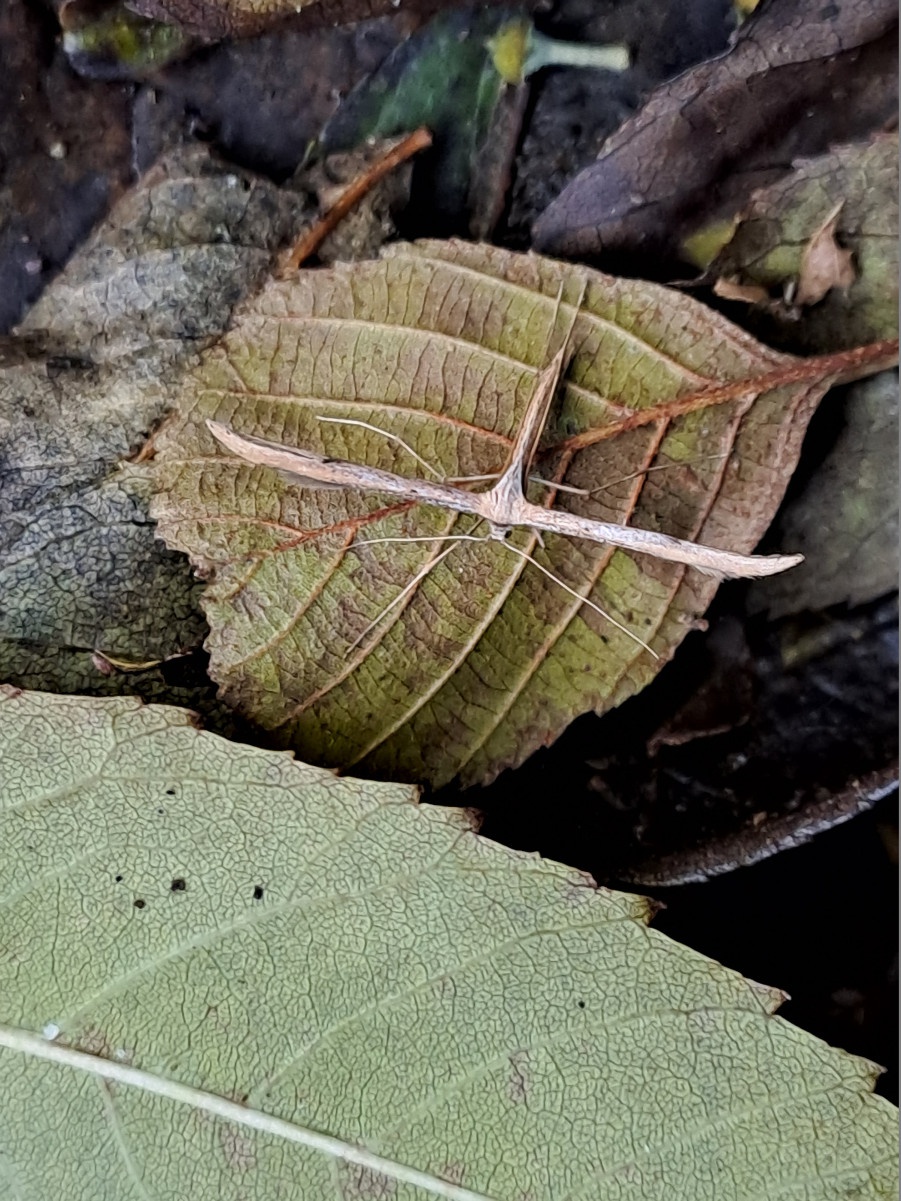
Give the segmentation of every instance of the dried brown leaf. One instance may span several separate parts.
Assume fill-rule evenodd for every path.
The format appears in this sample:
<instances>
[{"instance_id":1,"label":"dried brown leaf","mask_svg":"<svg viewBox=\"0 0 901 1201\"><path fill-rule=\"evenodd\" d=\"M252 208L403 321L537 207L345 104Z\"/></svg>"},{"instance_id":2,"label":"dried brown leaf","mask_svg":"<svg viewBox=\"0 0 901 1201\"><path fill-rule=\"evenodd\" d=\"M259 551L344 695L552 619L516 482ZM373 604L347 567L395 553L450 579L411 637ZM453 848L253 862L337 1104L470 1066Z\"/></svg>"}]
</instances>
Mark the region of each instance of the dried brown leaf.
<instances>
[{"instance_id":1,"label":"dried brown leaf","mask_svg":"<svg viewBox=\"0 0 901 1201\"><path fill-rule=\"evenodd\" d=\"M760 285L741 283L733 278L721 277L716 280L713 288L714 294L723 299L750 304L757 304L766 303L769 299L769 292Z\"/></svg>"},{"instance_id":2,"label":"dried brown leaf","mask_svg":"<svg viewBox=\"0 0 901 1201\"><path fill-rule=\"evenodd\" d=\"M797 291L793 299L798 306L816 305L833 288L848 289L858 276L853 261L853 252L840 245L836 237L839 220L844 201L840 201L811 237L803 253Z\"/></svg>"}]
</instances>

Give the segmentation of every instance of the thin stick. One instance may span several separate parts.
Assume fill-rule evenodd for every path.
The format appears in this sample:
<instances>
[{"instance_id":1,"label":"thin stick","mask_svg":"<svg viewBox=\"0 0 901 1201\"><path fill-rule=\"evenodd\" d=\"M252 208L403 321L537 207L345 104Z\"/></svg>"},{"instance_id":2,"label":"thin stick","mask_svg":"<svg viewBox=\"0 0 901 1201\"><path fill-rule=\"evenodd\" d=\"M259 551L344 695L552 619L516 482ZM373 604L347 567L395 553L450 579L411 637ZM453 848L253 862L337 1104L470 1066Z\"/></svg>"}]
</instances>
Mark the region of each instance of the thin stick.
<instances>
[{"instance_id":1,"label":"thin stick","mask_svg":"<svg viewBox=\"0 0 901 1201\"><path fill-rule=\"evenodd\" d=\"M432 145L432 134L425 128L419 128L405 138L354 180L341 195L335 203L311 228L301 235L287 255L280 261L276 274L278 278L285 278L297 270L303 262L319 249L322 243L334 230L351 209L382 179L390 172L420 151Z\"/></svg>"}]
</instances>

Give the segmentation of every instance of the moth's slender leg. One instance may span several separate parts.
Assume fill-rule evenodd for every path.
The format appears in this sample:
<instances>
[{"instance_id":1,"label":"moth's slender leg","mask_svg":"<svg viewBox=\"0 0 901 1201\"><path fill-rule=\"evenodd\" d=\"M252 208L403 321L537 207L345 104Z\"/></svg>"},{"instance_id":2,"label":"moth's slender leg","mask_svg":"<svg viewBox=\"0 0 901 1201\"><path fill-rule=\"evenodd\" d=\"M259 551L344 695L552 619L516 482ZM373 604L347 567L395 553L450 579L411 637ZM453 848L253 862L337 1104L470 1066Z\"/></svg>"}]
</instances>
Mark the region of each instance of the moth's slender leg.
<instances>
[{"instance_id":1,"label":"moth's slender leg","mask_svg":"<svg viewBox=\"0 0 901 1201\"><path fill-rule=\"evenodd\" d=\"M592 491L580 487L547 480L535 475L529 475L529 481L552 490L565 492L571 494L581 496L587 496L592 495Z\"/></svg>"},{"instance_id":2,"label":"moth's slender leg","mask_svg":"<svg viewBox=\"0 0 901 1201\"><path fill-rule=\"evenodd\" d=\"M503 545L510 551L524 559L568 593L585 605L596 611L599 615L645 650L655 659L659 659L659 655L646 643L633 632L619 622L594 602L570 587L556 575L541 564L525 551L509 542L503 540Z\"/></svg>"},{"instance_id":3,"label":"moth's slender leg","mask_svg":"<svg viewBox=\"0 0 901 1201\"><path fill-rule=\"evenodd\" d=\"M415 575L402 590L380 613L347 648L348 653L356 648L367 636L373 629L377 627L388 613L405 599L428 575L436 566L454 550L455 546L451 545L443 551Z\"/></svg>"},{"instance_id":4,"label":"moth's slender leg","mask_svg":"<svg viewBox=\"0 0 901 1201\"><path fill-rule=\"evenodd\" d=\"M328 423L357 426L379 434L401 446L405 450L426 470L439 480L446 482L440 472L421 456L400 436L368 422L356 419L321 416L317 416L317 420Z\"/></svg>"},{"instance_id":5,"label":"moth's slender leg","mask_svg":"<svg viewBox=\"0 0 901 1201\"><path fill-rule=\"evenodd\" d=\"M599 492L609 489L617 485L657 471L667 470L677 467L691 466L696 463L728 458L731 452L727 452L706 456L694 460L690 460L683 463L674 461L667 463L653 465L647 468L636 471L608 482L590 490L580 490L583 495L593 496Z\"/></svg>"},{"instance_id":6,"label":"moth's slender leg","mask_svg":"<svg viewBox=\"0 0 901 1201\"><path fill-rule=\"evenodd\" d=\"M608 622L625 634L655 658L660 658L652 648L593 601L572 589L555 574L535 560L531 555L501 537L492 539L532 565L562 589L595 611ZM489 536L461 535L392 537L354 541L353 546L368 545L386 542L433 542L454 541L483 542L489 540ZM392 607L404 596L411 586L423 576L421 572L419 577L405 588L403 593L384 610L372 625L377 624ZM372 627L371 625L350 648L353 649ZM429 565L428 570L440 560L436 559ZM540 530L537 534L540 541Z\"/></svg>"}]
</instances>

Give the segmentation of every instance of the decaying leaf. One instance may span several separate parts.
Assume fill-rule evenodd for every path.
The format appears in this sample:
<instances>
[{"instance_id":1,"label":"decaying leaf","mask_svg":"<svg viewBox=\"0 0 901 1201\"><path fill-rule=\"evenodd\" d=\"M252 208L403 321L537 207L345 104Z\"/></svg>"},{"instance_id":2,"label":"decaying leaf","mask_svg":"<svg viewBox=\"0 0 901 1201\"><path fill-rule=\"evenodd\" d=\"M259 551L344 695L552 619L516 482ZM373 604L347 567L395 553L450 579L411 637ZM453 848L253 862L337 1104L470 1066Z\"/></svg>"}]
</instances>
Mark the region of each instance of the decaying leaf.
<instances>
[{"instance_id":1,"label":"decaying leaf","mask_svg":"<svg viewBox=\"0 0 901 1201\"><path fill-rule=\"evenodd\" d=\"M899 429L898 373L886 372L852 386L844 400L845 426L836 443L802 492L786 508L779 521L779 541L805 553L806 560L794 573L790 584L774 579L771 588L750 592L754 605L776 616L810 610L815 612L836 604L863 604L898 588L899 479L897 450Z\"/></svg>"},{"instance_id":2,"label":"decaying leaf","mask_svg":"<svg viewBox=\"0 0 901 1201\"><path fill-rule=\"evenodd\" d=\"M88 78L109 80L146 78L187 53L192 47L191 40L178 26L141 17L120 0L99 9L91 0L64 0L58 7L63 49L73 69Z\"/></svg>"},{"instance_id":3,"label":"decaying leaf","mask_svg":"<svg viewBox=\"0 0 901 1201\"><path fill-rule=\"evenodd\" d=\"M404 10L391 9L391 15L339 28L299 29L293 24L266 34L238 41L228 40L154 73L154 93L164 101L151 106L139 100L139 109L149 113L146 122L152 130L159 125L159 110L172 106L178 113L187 113L211 137L222 154L231 162L239 163L277 179L288 178L304 158L311 144L343 99L363 79L373 72L391 51L408 36L417 21Z\"/></svg>"},{"instance_id":4,"label":"decaying leaf","mask_svg":"<svg viewBox=\"0 0 901 1201\"><path fill-rule=\"evenodd\" d=\"M126 680L101 677L92 664L94 651L128 661L165 660L200 645L206 628L197 606L198 586L184 560L161 547L147 512L147 482L127 461L165 410L185 360L224 327L237 296L267 269L274 247L294 222L299 199L238 172L225 173L213 167L205 150L200 148L161 164L133 190L32 309L21 328L23 353L8 356L0 369L0 679L69 690L107 689ZM49 348L36 354L32 344Z\"/></svg>"},{"instance_id":5,"label":"decaying leaf","mask_svg":"<svg viewBox=\"0 0 901 1201\"><path fill-rule=\"evenodd\" d=\"M578 175L541 216L534 230L534 245L545 252L580 257L604 254L629 255L632 269L641 260L659 273L661 257L673 265L684 258L683 241L697 230L701 214L705 225L730 222L755 190L771 184L785 175L785 165L800 156L822 154L835 144L865 138L895 118L897 109L897 10L889 0L841 0L825 5L818 0L783 0L764 6L744 23L730 52L692 69L658 88L640 111L607 140L596 163Z\"/></svg>"},{"instance_id":6,"label":"decaying leaf","mask_svg":"<svg viewBox=\"0 0 901 1201\"><path fill-rule=\"evenodd\" d=\"M789 1194L800 1178L817 1201L891 1196L897 1188L894 1109L871 1091L877 1068L822 1043L773 1015L785 997L649 930L650 902L597 887L584 873L481 840L461 812L414 806L408 788L348 780L198 731L184 712L122 700L91 701L0 691L0 891L4 936L0 952L0 1106L4 1131L3 1176L22 1198L156 1196L241 1198L439 1197L456 1201L555 1201L596 1196L723 1201Z\"/></svg>"},{"instance_id":7,"label":"decaying leaf","mask_svg":"<svg viewBox=\"0 0 901 1201\"><path fill-rule=\"evenodd\" d=\"M569 592L499 542L463 541L438 563L443 536L480 533L472 518L348 490L302 490L268 470L220 456L205 423L210 417L247 434L418 477L423 459L446 480L499 472L547 354L561 284L585 281L585 299L573 332L574 357L560 403L551 416L539 465L543 478L590 491L589 495L558 494L556 504L593 519L637 525L737 551L751 551L770 520L794 465L807 419L826 382L787 383L798 361L771 352L692 300L654 285L615 279L541 258L453 242L395 246L383 259L268 285L186 381L178 402L180 416L159 438L154 510L163 537L213 578L203 601L210 627L211 672L231 704L312 760L369 774L439 783L485 781L553 738L579 712L613 706L648 682L710 601L716 582L674 565L550 534L541 548L533 532L519 531L512 540L561 580ZM731 403L706 404L709 384L763 377L770 382L730 391ZM536 485L530 498L550 503L553 495ZM581 604L586 596L613 620Z\"/></svg>"},{"instance_id":8,"label":"decaying leaf","mask_svg":"<svg viewBox=\"0 0 901 1201\"><path fill-rule=\"evenodd\" d=\"M754 328L769 340L787 340L811 350L834 349L894 335L898 325L898 133L882 135L864 143L835 147L821 157L798 160L782 180L753 194L711 262L699 262L709 277L730 279L747 288L764 288L771 302L753 314ZM705 243L703 228L692 240L698 245Z\"/></svg>"},{"instance_id":9,"label":"decaying leaf","mask_svg":"<svg viewBox=\"0 0 901 1201\"><path fill-rule=\"evenodd\" d=\"M468 230L476 237L487 238L501 211L520 133L522 113L528 93L521 83L505 82L494 60L490 43L508 27L522 28L522 20L511 20L509 9L490 8L441 13L395 49L378 68L347 96L322 131L317 145L322 152L348 151L370 138L389 138L425 125L436 143L416 204L429 215L429 233Z\"/></svg>"}]
</instances>

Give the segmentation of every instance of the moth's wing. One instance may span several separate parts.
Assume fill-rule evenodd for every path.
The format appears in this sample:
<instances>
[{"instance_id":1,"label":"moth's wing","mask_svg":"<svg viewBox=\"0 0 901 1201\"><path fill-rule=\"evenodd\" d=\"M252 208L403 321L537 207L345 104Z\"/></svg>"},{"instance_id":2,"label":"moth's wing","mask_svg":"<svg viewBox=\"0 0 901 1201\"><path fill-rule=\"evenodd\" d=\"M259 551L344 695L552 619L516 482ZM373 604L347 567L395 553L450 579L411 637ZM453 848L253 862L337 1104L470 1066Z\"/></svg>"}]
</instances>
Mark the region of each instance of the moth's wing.
<instances>
[{"instance_id":1,"label":"moth's wing","mask_svg":"<svg viewBox=\"0 0 901 1201\"><path fill-rule=\"evenodd\" d=\"M587 281L582 277L577 277L578 293L576 300L571 302L572 312L568 327L564 332L561 346L544 368L539 371L534 390L516 434L505 474L515 494L525 495L534 456L559 386L574 352L572 336L585 296ZM548 346L552 342L562 307L566 281L561 283L552 317L548 338Z\"/></svg>"},{"instance_id":2,"label":"moth's wing","mask_svg":"<svg viewBox=\"0 0 901 1201\"><path fill-rule=\"evenodd\" d=\"M287 446L248 435L240 435L224 424L208 419L206 424L217 441L238 458L250 463L270 467L291 484L312 489L337 489L358 486L359 469L353 464L323 456L311 451Z\"/></svg>"},{"instance_id":3,"label":"moth's wing","mask_svg":"<svg viewBox=\"0 0 901 1201\"><path fill-rule=\"evenodd\" d=\"M288 470L278 470L277 473L284 481L296 487L319 490L342 490L345 485L330 483L325 483L313 477L307 477Z\"/></svg>"}]
</instances>

